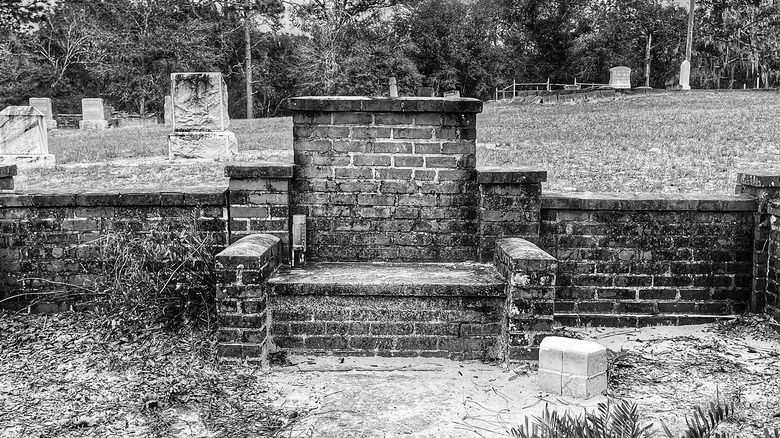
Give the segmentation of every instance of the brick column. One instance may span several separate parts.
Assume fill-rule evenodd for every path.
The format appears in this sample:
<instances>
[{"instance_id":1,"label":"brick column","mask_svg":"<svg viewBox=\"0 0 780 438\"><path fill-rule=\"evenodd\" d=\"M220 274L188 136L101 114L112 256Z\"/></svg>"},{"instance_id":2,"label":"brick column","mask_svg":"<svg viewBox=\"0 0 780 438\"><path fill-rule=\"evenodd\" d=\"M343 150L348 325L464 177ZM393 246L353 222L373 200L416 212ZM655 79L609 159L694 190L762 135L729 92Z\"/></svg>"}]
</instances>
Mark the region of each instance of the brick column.
<instances>
[{"instance_id":1,"label":"brick column","mask_svg":"<svg viewBox=\"0 0 780 438\"><path fill-rule=\"evenodd\" d=\"M218 355L226 360L238 360L243 359L264 365L268 350L269 317L267 280L274 274L280 263L281 244L279 238L266 234L255 234L242 238L218 254L216 271L218 280L216 300L219 319L218 340Z\"/></svg>"},{"instance_id":2,"label":"brick column","mask_svg":"<svg viewBox=\"0 0 780 438\"><path fill-rule=\"evenodd\" d=\"M307 260L318 261L472 261L476 259L478 244L477 221L479 196L476 181L476 114L482 110L482 101L455 97L451 99L414 97L386 98L323 96L290 99L294 125L293 140L295 175L291 197L292 213L307 215Z\"/></svg>"},{"instance_id":3,"label":"brick column","mask_svg":"<svg viewBox=\"0 0 780 438\"><path fill-rule=\"evenodd\" d=\"M520 238L504 238L498 240L496 244L494 262L499 271L507 281L507 295L505 308L506 322L504 338L507 345L506 362L516 362L524 360L538 360L539 346L544 337L550 335L553 323L557 260L532 243Z\"/></svg>"},{"instance_id":4,"label":"brick column","mask_svg":"<svg viewBox=\"0 0 780 438\"><path fill-rule=\"evenodd\" d=\"M771 200L780 198L780 174L767 172L753 172L749 173L739 173L737 179L736 194L749 194L758 200L758 210L755 216L755 226L753 248L753 276L751 294L751 312L756 313L763 312L765 305L765 293L767 289L767 269L769 238L771 224L770 220L772 215L766 210Z\"/></svg>"},{"instance_id":5,"label":"brick column","mask_svg":"<svg viewBox=\"0 0 780 438\"><path fill-rule=\"evenodd\" d=\"M546 181L547 171L527 168L505 168L479 167L477 179L480 195L479 228L480 243L479 248L479 261L486 262L493 260L497 240L503 237L520 237L536 241L539 235L540 226L541 192L541 183Z\"/></svg>"},{"instance_id":6,"label":"brick column","mask_svg":"<svg viewBox=\"0 0 780 438\"><path fill-rule=\"evenodd\" d=\"M230 244L248 235L261 233L276 236L281 242L281 258L284 263L289 262L290 252L290 182L293 176L293 167L289 165L268 165L243 164L226 166L225 175L230 178L228 194Z\"/></svg>"}]
</instances>

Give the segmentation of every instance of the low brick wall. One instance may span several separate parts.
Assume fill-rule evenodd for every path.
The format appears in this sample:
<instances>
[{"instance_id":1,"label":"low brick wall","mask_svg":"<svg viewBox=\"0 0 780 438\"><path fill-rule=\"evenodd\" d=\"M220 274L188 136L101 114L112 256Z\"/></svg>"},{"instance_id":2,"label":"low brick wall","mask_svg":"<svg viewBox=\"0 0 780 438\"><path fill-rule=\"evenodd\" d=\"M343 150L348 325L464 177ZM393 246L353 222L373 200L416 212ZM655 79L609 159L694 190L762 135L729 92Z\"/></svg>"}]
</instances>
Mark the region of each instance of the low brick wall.
<instances>
[{"instance_id":1,"label":"low brick wall","mask_svg":"<svg viewBox=\"0 0 780 438\"><path fill-rule=\"evenodd\" d=\"M540 246L559 260L555 306L556 321L569 326L584 324L612 326L630 326L660 324L690 324L710 321L721 315L739 314L747 310L751 293L755 200L749 196L735 195L696 197L653 195L643 196L596 194L547 195L542 198Z\"/></svg>"},{"instance_id":2,"label":"low brick wall","mask_svg":"<svg viewBox=\"0 0 780 438\"><path fill-rule=\"evenodd\" d=\"M57 300L57 293L77 292L79 287L89 287L95 274L100 272L100 251L96 240L112 231L129 231L135 233L144 233L162 224L172 225L195 219L201 232L211 234L218 250L227 242L227 218L225 210L225 193L218 191L204 193L170 192L121 193L115 192L68 194L0 194L0 299L2 308L15 308L26 307L31 299L45 296L51 299L32 310L51 311L68 308L69 300Z\"/></svg>"}]
</instances>

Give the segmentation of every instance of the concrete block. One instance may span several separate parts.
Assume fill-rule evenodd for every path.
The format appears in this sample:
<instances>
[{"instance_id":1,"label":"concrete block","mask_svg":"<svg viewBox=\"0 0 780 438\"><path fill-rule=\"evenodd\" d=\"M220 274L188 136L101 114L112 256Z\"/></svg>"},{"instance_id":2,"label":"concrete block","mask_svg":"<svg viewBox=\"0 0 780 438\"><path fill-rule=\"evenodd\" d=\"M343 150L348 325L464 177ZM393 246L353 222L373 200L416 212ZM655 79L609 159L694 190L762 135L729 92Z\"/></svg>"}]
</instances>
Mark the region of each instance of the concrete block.
<instances>
[{"instance_id":1,"label":"concrete block","mask_svg":"<svg viewBox=\"0 0 780 438\"><path fill-rule=\"evenodd\" d=\"M169 134L168 140L169 154L169 159L221 159L226 160L235 156L238 152L237 140L234 133L227 131L221 132L186 132Z\"/></svg>"},{"instance_id":2,"label":"concrete block","mask_svg":"<svg viewBox=\"0 0 780 438\"><path fill-rule=\"evenodd\" d=\"M559 337L547 337L540 343L539 358L539 372L538 379L539 389L554 394L587 399L600 394L607 388L607 363L606 348L595 342Z\"/></svg>"},{"instance_id":3,"label":"concrete block","mask_svg":"<svg viewBox=\"0 0 780 438\"><path fill-rule=\"evenodd\" d=\"M576 398L587 399L599 395L607 389L607 376L605 372L591 376L580 376L563 373L560 386L561 390L560 395L568 396Z\"/></svg>"}]
</instances>

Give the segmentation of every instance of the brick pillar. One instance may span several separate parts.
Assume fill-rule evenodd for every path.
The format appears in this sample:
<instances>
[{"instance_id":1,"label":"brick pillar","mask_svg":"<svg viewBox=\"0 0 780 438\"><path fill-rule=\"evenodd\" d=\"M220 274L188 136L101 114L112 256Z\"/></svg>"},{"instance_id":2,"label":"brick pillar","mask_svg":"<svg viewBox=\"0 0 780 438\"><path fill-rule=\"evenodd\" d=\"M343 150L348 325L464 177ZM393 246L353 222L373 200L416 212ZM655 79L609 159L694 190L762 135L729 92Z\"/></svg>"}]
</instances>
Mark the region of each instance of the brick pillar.
<instances>
[{"instance_id":1,"label":"brick pillar","mask_svg":"<svg viewBox=\"0 0 780 438\"><path fill-rule=\"evenodd\" d=\"M503 168L479 167L477 179L480 193L479 228L479 261L486 262L493 260L497 240L503 237L521 237L535 242L540 234L541 183L546 181L546 171L526 168Z\"/></svg>"},{"instance_id":2,"label":"brick pillar","mask_svg":"<svg viewBox=\"0 0 780 438\"><path fill-rule=\"evenodd\" d=\"M763 311L773 317L776 321L780 323L780 289L779 285L780 279L780 201L770 201L766 207L769 218L769 234L767 244L767 256L766 285L763 302L764 306ZM780 325L776 327L780 330Z\"/></svg>"},{"instance_id":3,"label":"brick pillar","mask_svg":"<svg viewBox=\"0 0 780 438\"><path fill-rule=\"evenodd\" d=\"M230 178L228 194L230 244L248 235L261 233L273 235L280 239L282 249L281 256L283 262L289 262L291 233L290 220L290 184L293 174L293 167L289 165L266 165L243 164L226 166L225 175Z\"/></svg>"},{"instance_id":4,"label":"brick pillar","mask_svg":"<svg viewBox=\"0 0 780 438\"><path fill-rule=\"evenodd\" d=\"M771 200L780 198L780 174L776 173L750 172L752 173L739 173L737 179L736 194L747 194L756 198L758 202L758 210L755 216L755 226L753 248L753 276L751 294L751 312L756 313L763 312L765 305L765 295L767 287L767 269L769 237L771 225L770 220L772 215L766 210Z\"/></svg>"},{"instance_id":5,"label":"brick pillar","mask_svg":"<svg viewBox=\"0 0 780 438\"><path fill-rule=\"evenodd\" d=\"M539 346L543 338L551 334L554 317L554 308L557 260L532 243L520 238L503 238L496 242L494 263L507 282L505 341L507 345L506 362L516 362L524 360L538 360Z\"/></svg>"},{"instance_id":6,"label":"brick pillar","mask_svg":"<svg viewBox=\"0 0 780 438\"><path fill-rule=\"evenodd\" d=\"M268 350L269 317L267 280L273 275L280 263L281 244L279 238L266 234L255 234L242 238L218 254L216 271L218 280L216 298L219 321L218 338L218 355L225 360L244 360L264 365Z\"/></svg>"}]
</instances>

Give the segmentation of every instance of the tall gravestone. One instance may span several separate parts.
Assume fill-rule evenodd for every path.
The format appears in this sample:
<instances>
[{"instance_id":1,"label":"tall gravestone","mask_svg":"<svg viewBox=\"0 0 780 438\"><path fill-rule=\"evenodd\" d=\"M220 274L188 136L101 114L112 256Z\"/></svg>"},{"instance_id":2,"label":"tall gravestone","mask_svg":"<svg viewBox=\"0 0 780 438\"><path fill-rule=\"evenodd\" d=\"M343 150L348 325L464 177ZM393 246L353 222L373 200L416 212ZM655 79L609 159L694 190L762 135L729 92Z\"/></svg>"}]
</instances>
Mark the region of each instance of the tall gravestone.
<instances>
[{"instance_id":1,"label":"tall gravestone","mask_svg":"<svg viewBox=\"0 0 780 438\"><path fill-rule=\"evenodd\" d=\"M108 128L108 121L105 115L105 109L103 99L99 98L84 98L82 101L82 119L79 124L81 129L95 130Z\"/></svg>"},{"instance_id":2,"label":"tall gravestone","mask_svg":"<svg viewBox=\"0 0 780 438\"><path fill-rule=\"evenodd\" d=\"M237 154L237 141L234 133L228 130L230 121L227 110L228 106L227 87L220 73L175 73L171 74L172 122L173 133L168 136L169 159L185 158L206 159L228 159Z\"/></svg>"},{"instance_id":3,"label":"tall gravestone","mask_svg":"<svg viewBox=\"0 0 780 438\"><path fill-rule=\"evenodd\" d=\"M46 126L48 130L57 129L57 123L53 116L51 98L29 98L28 102L29 106L35 108L39 111L45 115Z\"/></svg>"},{"instance_id":4,"label":"tall gravestone","mask_svg":"<svg viewBox=\"0 0 780 438\"><path fill-rule=\"evenodd\" d=\"M631 68L623 66L618 66L610 69L610 76L609 87L617 89L631 89Z\"/></svg>"},{"instance_id":5,"label":"tall gravestone","mask_svg":"<svg viewBox=\"0 0 780 438\"><path fill-rule=\"evenodd\" d=\"M0 112L0 165L15 164L19 167L53 167L56 163L54 155L48 153L48 141L45 116L41 111L29 106L10 106Z\"/></svg>"},{"instance_id":6,"label":"tall gravestone","mask_svg":"<svg viewBox=\"0 0 780 438\"><path fill-rule=\"evenodd\" d=\"M680 88L683 90L691 90L690 83L690 76L691 66L689 61L685 60L681 65L680 71L679 82Z\"/></svg>"}]
</instances>

